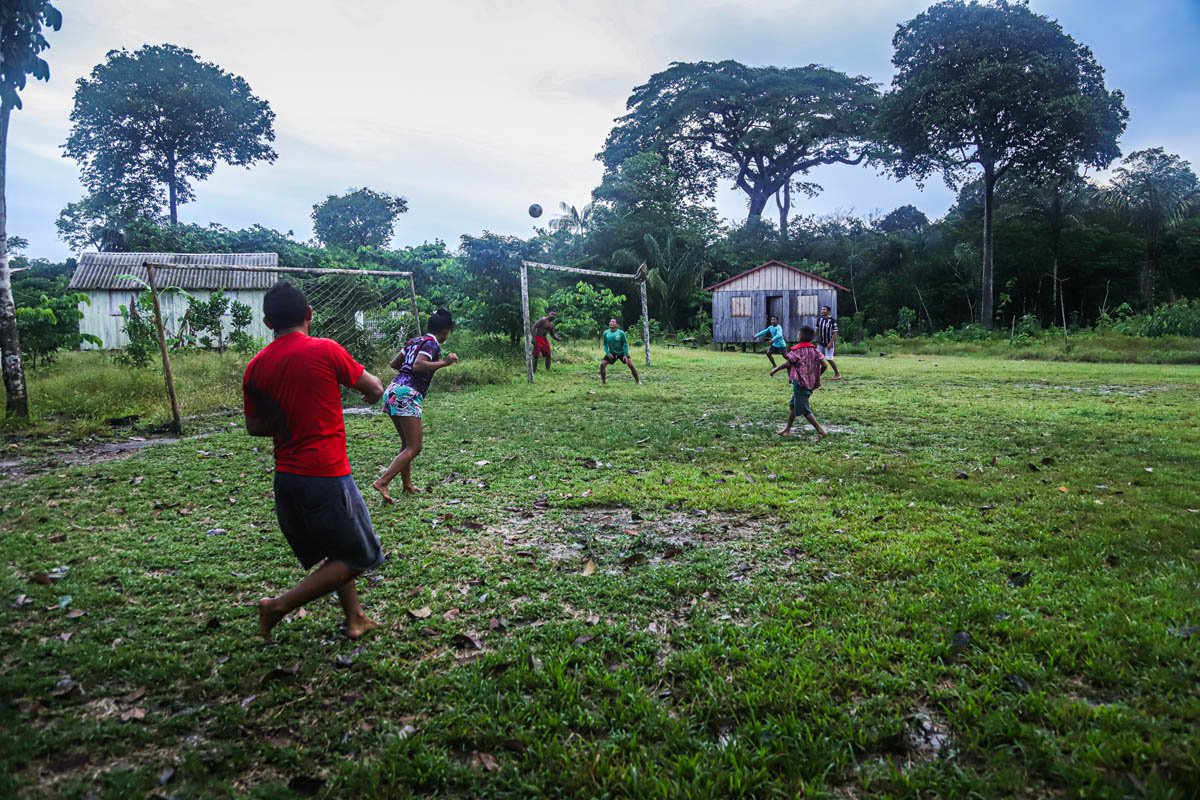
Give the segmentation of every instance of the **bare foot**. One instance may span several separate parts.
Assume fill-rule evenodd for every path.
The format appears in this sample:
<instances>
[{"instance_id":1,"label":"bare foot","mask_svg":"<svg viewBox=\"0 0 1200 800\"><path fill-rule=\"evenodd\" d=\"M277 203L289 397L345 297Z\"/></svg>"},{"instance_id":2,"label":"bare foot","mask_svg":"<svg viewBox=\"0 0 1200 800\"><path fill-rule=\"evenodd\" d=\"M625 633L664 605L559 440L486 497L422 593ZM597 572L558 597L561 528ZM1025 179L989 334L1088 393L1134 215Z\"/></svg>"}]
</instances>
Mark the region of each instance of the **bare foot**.
<instances>
[{"instance_id":1,"label":"bare foot","mask_svg":"<svg viewBox=\"0 0 1200 800\"><path fill-rule=\"evenodd\" d=\"M821 441L828 436L828 432L823 429L817 429L818 436L817 441Z\"/></svg>"},{"instance_id":2,"label":"bare foot","mask_svg":"<svg viewBox=\"0 0 1200 800\"><path fill-rule=\"evenodd\" d=\"M839 374L835 374L831 380L840 381L845 379Z\"/></svg>"},{"instance_id":3,"label":"bare foot","mask_svg":"<svg viewBox=\"0 0 1200 800\"><path fill-rule=\"evenodd\" d=\"M789 428L782 429L784 430L777 431L777 435L786 436L791 434L791 429Z\"/></svg>"},{"instance_id":4,"label":"bare foot","mask_svg":"<svg viewBox=\"0 0 1200 800\"><path fill-rule=\"evenodd\" d=\"M403 485L402 492L410 494L414 494L423 492L424 490L415 487L412 483Z\"/></svg>"},{"instance_id":5,"label":"bare foot","mask_svg":"<svg viewBox=\"0 0 1200 800\"><path fill-rule=\"evenodd\" d=\"M268 598L264 598L259 601L258 607L259 617L260 633L265 641L271 641L273 628L282 620L285 614L272 609L272 599Z\"/></svg>"},{"instance_id":6,"label":"bare foot","mask_svg":"<svg viewBox=\"0 0 1200 800\"><path fill-rule=\"evenodd\" d=\"M388 491L387 485L377 481L372 484L372 487L380 494L383 501L388 504L393 504L395 501Z\"/></svg>"},{"instance_id":7,"label":"bare foot","mask_svg":"<svg viewBox=\"0 0 1200 800\"><path fill-rule=\"evenodd\" d=\"M370 631L379 627L377 622L364 616L360 618L352 621L348 620L346 624L346 632L347 638L354 640L358 639Z\"/></svg>"}]
</instances>

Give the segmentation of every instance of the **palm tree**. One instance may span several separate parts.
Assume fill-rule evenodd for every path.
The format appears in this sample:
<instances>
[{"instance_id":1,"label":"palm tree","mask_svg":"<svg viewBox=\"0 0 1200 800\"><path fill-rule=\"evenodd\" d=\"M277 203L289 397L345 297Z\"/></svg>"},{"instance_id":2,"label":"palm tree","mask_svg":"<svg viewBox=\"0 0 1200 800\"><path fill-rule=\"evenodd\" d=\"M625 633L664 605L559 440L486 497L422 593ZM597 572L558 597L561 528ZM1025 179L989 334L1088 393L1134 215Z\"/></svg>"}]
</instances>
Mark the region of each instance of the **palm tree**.
<instances>
[{"instance_id":1,"label":"palm tree","mask_svg":"<svg viewBox=\"0 0 1200 800\"><path fill-rule=\"evenodd\" d=\"M1200 183L1188 163L1175 154L1167 154L1161 147L1131 153L1114 172L1111 182L1104 192L1104 198L1132 227L1139 228L1145 239L1146 252L1139 287L1144 311L1153 310L1156 291L1155 282L1166 233L1174 225L1183 220L1200 201Z\"/></svg>"},{"instance_id":2,"label":"palm tree","mask_svg":"<svg viewBox=\"0 0 1200 800\"><path fill-rule=\"evenodd\" d=\"M703 249L696 247L687 247L678 243L673 234L668 234L665 243L661 245L652 234L646 234L644 240L648 256L647 261L648 271L646 281L649 298L656 306L658 318L665 323L671 332L675 332L680 312L687 307L689 297L700 281L707 266Z\"/></svg>"},{"instance_id":3,"label":"palm tree","mask_svg":"<svg viewBox=\"0 0 1200 800\"><path fill-rule=\"evenodd\" d=\"M594 203L589 203L583 206L581 210L564 202L560 202L559 207L562 214L549 221L548 225L551 230L562 230L580 235L584 235L590 227L593 219Z\"/></svg>"}]
</instances>

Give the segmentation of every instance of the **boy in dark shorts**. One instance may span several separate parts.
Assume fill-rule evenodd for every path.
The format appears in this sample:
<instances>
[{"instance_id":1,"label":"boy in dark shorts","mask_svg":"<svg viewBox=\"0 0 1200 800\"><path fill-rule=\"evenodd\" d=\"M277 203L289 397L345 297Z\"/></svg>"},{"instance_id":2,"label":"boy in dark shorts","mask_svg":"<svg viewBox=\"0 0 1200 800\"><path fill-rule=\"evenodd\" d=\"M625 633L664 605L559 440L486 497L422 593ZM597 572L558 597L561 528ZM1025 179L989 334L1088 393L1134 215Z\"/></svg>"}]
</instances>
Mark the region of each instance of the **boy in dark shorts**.
<instances>
[{"instance_id":1,"label":"boy in dark shorts","mask_svg":"<svg viewBox=\"0 0 1200 800\"><path fill-rule=\"evenodd\" d=\"M602 342L604 353L600 366L600 373L602 385L606 384L606 369L608 365L614 364L620 361L628 366L636 383L640 384L640 378L629 354L628 340L624 331L620 329L618 321L614 318L609 320L609 328L603 335Z\"/></svg>"},{"instance_id":2,"label":"boy in dark shorts","mask_svg":"<svg viewBox=\"0 0 1200 800\"><path fill-rule=\"evenodd\" d=\"M794 420L799 415L808 420L818 434L818 439L822 439L828 434L817 421L809 404L809 399L813 391L820 387L820 378L827 368L824 357L813 343L816 333L811 326L803 326L800 331L800 342L785 355L785 362L770 371L772 376L781 369L788 369L794 395L789 402L789 415L785 428L779 432L780 436L790 434Z\"/></svg>"},{"instance_id":3,"label":"boy in dark shorts","mask_svg":"<svg viewBox=\"0 0 1200 800\"><path fill-rule=\"evenodd\" d=\"M767 351L767 355L772 367L776 366L774 355L786 356L787 350L787 344L782 328L777 317L771 316L768 327L754 335L754 339L757 340L762 337L770 337L770 343Z\"/></svg>"},{"instance_id":4,"label":"boy in dark shorts","mask_svg":"<svg viewBox=\"0 0 1200 800\"><path fill-rule=\"evenodd\" d=\"M317 568L287 593L258 602L260 634L269 641L273 629L288 613L317 598L336 592L344 613L348 638L356 639L378 625L363 614L354 582L361 573L380 566L385 556L361 496L353 480L347 454L340 386L356 389L371 404L383 396L382 382L363 368L337 341L308 336L313 314L303 291L282 280L266 293L263 303L264 323L274 331L274 340L255 356L246 368L243 386L246 429L251 436L273 436L275 465L274 491L277 520L291 548L305 569Z\"/></svg>"}]
</instances>

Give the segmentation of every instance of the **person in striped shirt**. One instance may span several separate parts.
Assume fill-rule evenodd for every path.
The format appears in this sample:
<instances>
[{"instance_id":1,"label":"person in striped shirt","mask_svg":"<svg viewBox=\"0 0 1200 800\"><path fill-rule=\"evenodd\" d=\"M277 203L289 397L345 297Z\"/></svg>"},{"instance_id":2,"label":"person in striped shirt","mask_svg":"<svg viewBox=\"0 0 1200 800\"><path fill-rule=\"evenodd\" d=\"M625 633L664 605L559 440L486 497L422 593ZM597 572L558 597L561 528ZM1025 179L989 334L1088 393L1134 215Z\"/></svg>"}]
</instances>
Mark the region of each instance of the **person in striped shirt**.
<instances>
[{"instance_id":1,"label":"person in striped shirt","mask_svg":"<svg viewBox=\"0 0 1200 800\"><path fill-rule=\"evenodd\" d=\"M837 321L832 315L830 306L821 306L819 318L816 325L816 346L834 373L833 380L842 380L842 377L834 359L836 342L838 331Z\"/></svg>"}]
</instances>

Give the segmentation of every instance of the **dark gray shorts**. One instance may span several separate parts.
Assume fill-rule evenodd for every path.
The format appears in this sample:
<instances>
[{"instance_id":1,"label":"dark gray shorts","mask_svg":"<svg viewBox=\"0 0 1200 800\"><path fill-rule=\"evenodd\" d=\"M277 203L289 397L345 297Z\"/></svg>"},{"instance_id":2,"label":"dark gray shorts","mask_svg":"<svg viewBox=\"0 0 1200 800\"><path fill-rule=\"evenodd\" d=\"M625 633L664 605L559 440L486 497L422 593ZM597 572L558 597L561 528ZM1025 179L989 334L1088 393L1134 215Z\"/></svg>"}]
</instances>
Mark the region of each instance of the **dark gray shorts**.
<instances>
[{"instance_id":1,"label":"dark gray shorts","mask_svg":"<svg viewBox=\"0 0 1200 800\"><path fill-rule=\"evenodd\" d=\"M376 568L384 561L384 554L380 542L374 531L366 505L352 477L316 477L276 472L274 482L276 515L281 528L292 550L306 569L325 559L343 562L356 571L364 571Z\"/></svg>"}]
</instances>

